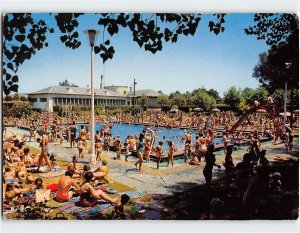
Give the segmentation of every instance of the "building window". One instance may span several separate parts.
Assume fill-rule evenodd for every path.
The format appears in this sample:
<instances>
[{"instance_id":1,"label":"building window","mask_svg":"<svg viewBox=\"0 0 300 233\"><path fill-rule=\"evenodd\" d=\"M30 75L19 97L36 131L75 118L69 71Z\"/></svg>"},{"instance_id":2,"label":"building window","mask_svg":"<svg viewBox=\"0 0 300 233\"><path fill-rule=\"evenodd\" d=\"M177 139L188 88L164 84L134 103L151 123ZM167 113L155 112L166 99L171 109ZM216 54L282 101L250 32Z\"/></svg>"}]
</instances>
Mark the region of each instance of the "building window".
<instances>
[{"instance_id":1,"label":"building window","mask_svg":"<svg viewBox=\"0 0 300 233\"><path fill-rule=\"evenodd\" d=\"M47 98L40 98L40 102L47 102Z\"/></svg>"},{"instance_id":2,"label":"building window","mask_svg":"<svg viewBox=\"0 0 300 233\"><path fill-rule=\"evenodd\" d=\"M28 101L31 102L37 102L37 98L30 98L29 96Z\"/></svg>"},{"instance_id":3,"label":"building window","mask_svg":"<svg viewBox=\"0 0 300 233\"><path fill-rule=\"evenodd\" d=\"M127 91L123 91L123 94L127 94Z\"/></svg>"}]
</instances>

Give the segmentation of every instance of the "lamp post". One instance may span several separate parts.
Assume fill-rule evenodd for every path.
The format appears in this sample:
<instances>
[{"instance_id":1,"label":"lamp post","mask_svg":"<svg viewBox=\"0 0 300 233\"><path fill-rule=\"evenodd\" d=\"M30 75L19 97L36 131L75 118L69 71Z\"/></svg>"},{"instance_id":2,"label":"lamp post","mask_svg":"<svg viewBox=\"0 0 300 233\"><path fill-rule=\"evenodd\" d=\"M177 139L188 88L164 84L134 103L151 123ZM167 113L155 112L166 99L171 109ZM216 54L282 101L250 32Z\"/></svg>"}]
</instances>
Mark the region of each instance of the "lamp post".
<instances>
[{"instance_id":1,"label":"lamp post","mask_svg":"<svg viewBox=\"0 0 300 233\"><path fill-rule=\"evenodd\" d=\"M285 83L284 96L284 127L285 129L286 119L286 112L287 96L287 79L285 79ZM286 69L290 69L292 64L293 63L285 63Z\"/></svg>"},{"instance_id":2,"label":"lamp post","mask_svg":"<svg viewBox=\"0 0 300 233\"><path fill-rule=\"evenodd\" d=\"M135 95L135 87L137 84L137 83L134 78L133 88L134 86L134 94L133 103L134 109L133 107L134 111L134 116L135 114L136 100Z\"/></svg>"},{"instance_id":3,"label":"lamp post","mask_svg":"<svg viewBox=\"0 0 300 233\"><path fill-rule=\"evenodd\" d=\"M88 29L90 30L85 30L84 33L86 33L88 35L89 41L91 48L91 117L92 119L91 124L92 128L91 135L91 160L90 160L92 163L92 158L95 157L95 149L94 145L95 135L94 137L95 129L95 122L94 95L94 87L93 64L93 53L96 37L96 35L100 32L96 30Z\"/></svg>"}]
</instances>

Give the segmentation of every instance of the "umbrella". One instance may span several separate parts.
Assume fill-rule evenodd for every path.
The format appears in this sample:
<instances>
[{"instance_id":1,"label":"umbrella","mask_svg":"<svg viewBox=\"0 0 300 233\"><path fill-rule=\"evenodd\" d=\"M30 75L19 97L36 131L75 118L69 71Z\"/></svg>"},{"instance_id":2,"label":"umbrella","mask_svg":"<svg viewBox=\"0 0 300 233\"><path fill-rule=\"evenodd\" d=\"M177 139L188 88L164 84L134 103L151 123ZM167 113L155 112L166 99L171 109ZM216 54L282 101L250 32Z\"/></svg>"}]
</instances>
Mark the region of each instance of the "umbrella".
<instances>
[{"instance_id":1,"label":"umbrella","mask_svg":"<svg viewBox=\"0 0 300 233\"><path fill-rule=\"evenodd\" d=\"M168 112L172 113L176 113L178 110L179 109L172 109Z\"/></svg>"},{"instance_id":2,"label":"umbrella","mask_svg":"<svg viewBox=\"0 0 300 233\"><path fill-rule=\"evenodd\" d=\"M286 116L291 116L291 113L290 112L286 112ZM284 116L284 112L278 114L282 115L280 116Z\"/></svg>"},{"instance_id":3,"label":"umbrella","mask_svg":"<svg viewBox=\"0 0 300 233\"><path fill-rule=\"evenodd\" d=\"M216 108L215 108L210 111L214 112L220 112L220 110Z\"/></svg>"},{"instance_id":4,"label":"umbrella","mask_svg":"<svg viewBox=\"0 0 300 233\"><path fill-rule=\"evenodd\" d=\"M264 109L259 109L255 111L258 113L266 113L268 112Z\"/></svg>"},{"instance_id":5,"label":"umbrella","mask_svg":"<svg viewBox=\"0 0 300 233\"><path fill-rule=\"evenodd\" d=\"M193 111L196 112L202 112L204 110L201 108L194 108Z\"/></svg>"}]
</instances>

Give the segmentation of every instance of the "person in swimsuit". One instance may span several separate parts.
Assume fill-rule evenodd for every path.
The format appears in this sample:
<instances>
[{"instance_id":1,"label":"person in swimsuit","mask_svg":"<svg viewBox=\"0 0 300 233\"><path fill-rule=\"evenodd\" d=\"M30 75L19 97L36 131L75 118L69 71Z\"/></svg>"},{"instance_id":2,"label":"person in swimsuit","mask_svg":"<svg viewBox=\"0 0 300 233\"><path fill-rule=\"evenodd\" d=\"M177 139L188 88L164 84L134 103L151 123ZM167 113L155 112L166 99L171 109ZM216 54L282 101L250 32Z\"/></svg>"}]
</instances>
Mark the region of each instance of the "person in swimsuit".
<instances>
[{"instance_id":1,"label":"person in swimsuit","mask_svg":"<svg viewBox=\"0 0 300 233\"><path fill-rule=\"evenodd\" d=\"M140 141L138 145L137 152L138 157L139 159L135 164L135 165L138 169L139 173L141 171L141 167L143 162L143 156L144 146L144 142L142 141ZM138 168L137 166L138 164Z\"/></svg>"},{"instance_id":2,"label":"person in swimsuit","mask_svg":"<svg viewBox=\"0 0 300 233\"><path fill-rule=\"evenodd\" d=\"M102 166L99 166L93 173L94 179L96 179L101 180L101 179L108 183L110 183L109 176L109 169L107 165L107 159L103 159L102 162Z\"/></svg>"},{"instance_id":3,"label":"person in swimsuit","mask_svg":"<svg viewBox=\"0 0 300 233\"><path fill-rule=\"evenodd\" d=\"M95 144L96 154L97 158L96 156L97 161L99 157L101 161L103 158L103 148L104 144L102 140L102 138L100 138L98 142Z\"/></svg>"},{"instance_id":4,"label":"person in swimsuit","mask_svg":"<svg viewBox=\"0 0 300 233\"><path fill-rule=\"evenodd\" d=\"M169 150L167 156L168 154L168 161L167 166L169 166L170 161L171 163L173 168L173 161L174 151L175 153L174 143L171 141L168 142L169 148Z\"/></svg>"},{"instance_id":5,"label":"person in swimsuit","mask_svg":"<svg viewBox=\"0 0 300 233\"><path fill-rule=\"evenodd\" d=\"M147 163L150 163L150 157L151 147L150 140L151 139L147 138L145 144L145 151L144 149L145 153L145 156Z\"/></svg>"},{"instance_id":6,"label":"person in swimsuit","mask_svg":"<svg viewBox=\"0 0 300 233\"><path fill-rule=\"evenodd\" d=\"M206 163L204 168L203 170L203 174L205 178L207 190L209 190L211 185L212 178L212 174L213 166L217 166L220 170L221 166L216 164L215 162L216 162L215 154L213 153L214 151L214 144L210 144L208 147L207 153L205 155L205 159Z\"/></svg>"},{"instance_id":7,"label":"person in swimsuit","mask_svg":"<svg viewBox=\"0 0 300 233\"><path fill-rule=\"evenodd\" d=\"M50 170L51 173L52 169L52 166L48 156L48 143L49 141L47 133L44 130L40 144L41 148L41 155L39 159L37 171L39 171L40 167L43 163L44 160L47 164Z\"/></svg>"},{"instance_id":8,"label":"person in swimsuit","mask_svg":"<svg viewBox=\"0 0 300 233\"><path fill-rule=\"evenodd\" d=\"M155 151L156 155L157 169L159 169L161 158L162 153L163 155L163 147L162 149L163 142L161 141L159 141L159 145L157 147L156 145Z\"/></svg>"},{"instance_id":9,"label":"person in swimsuit","mask_svg":"<svg viewBox=\"0 0 300 233\"><path fill-rule=\"evenodd\" d=\"M81 137L80 136L78 143L79 158L83 158L84 155L83 154L85 147L86 149L87 144L83 141Z\"/></svg>"},{"instance_id":10,"label":"person in swimsuit","mask_svg":"<svg viewBox=\"0 0 300 233\"><path fill-rule=\"evenodd\" d=\"M81 125L80 136L83 142L85 142L87 138L87 132L85 128L84 129L84 125Z\"/></svg>"},{"instance_id":11,"label":"person in swimsuit","mask_svg":"<svg viewBox=\"0 0 300 233\"><path fill-rule=\"evenodd\" d=\"M76 133L77 129L75 120L74 122L73 120L73 124L69 127L70 131L70 146L72 149L74 145L75 148Z\"/></svg>"},{"instance_id":12,"label":"person in swimsuit","mask_svg":"<svg viewBox=\"0 0 300 233\"><path fill-rule=\"evenodd\" d=\"M71 190L71 187L74 187L77 193L78 192L80 191L80 188L73 179L71 179L73 175L73 172L69 170L68 169L65 173L65 175L61 177L58 183L58 191L56 195L56 200L60 202L66 202L70 200L73 197L74 191Z\"/></svg>"},{"instance_id":13,"label":"person in swimsuit","mask_svg":"<svg viewBox=\"0 0 300 233\"><path fill-rule=\"evenodd\" d=\"M94 205L98 202L96 201L103 199L113 204L115 204L116 203L118 198L111 198L101 190L96 190L92 187L91 183L93 178L93 173L89 171L84 174L85 181L82 185L80 189L80 201L81 205L85 207L89 207Z\"/></svg>"},{"instance_id":14,"label":"person in swimsuit","mask_svg":"<svg viewBox=\"0 0 300 233\"><path fill-rule=\"evenodd\" d=\"M68 164L67 170L74 172L72 173L75 174L80 174L80 170L77 164L78 160L77 156L75 154L72 158L72 162Z\"/></svg>"}]
</instances>

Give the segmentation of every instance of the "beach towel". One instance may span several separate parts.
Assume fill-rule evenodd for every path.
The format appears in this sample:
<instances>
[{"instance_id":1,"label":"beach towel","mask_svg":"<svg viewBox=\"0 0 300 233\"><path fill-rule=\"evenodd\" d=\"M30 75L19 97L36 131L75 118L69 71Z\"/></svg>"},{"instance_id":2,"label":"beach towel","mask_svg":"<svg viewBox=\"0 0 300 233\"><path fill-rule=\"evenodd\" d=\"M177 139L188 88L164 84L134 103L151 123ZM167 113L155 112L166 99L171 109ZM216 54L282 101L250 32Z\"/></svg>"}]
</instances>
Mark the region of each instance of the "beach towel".
<instances>
[{"instance_id":1,"label":"beach towel","mask_svg":"<svg viewBox=\"0 0 300 233\"><path fill-rule=\"evenodd\" d=\"M131 198L138 198L142 196L146 193L144 190L133 190L135 191L130 191L118 193L118 195L123 196L121 195L126 194Z\"/></svg>"},{"instance_id":2,"label":"beach towel","mask_svg":"<svg viewBox=\"0 0 300 233\"><path fill-rule=\"evenodd\" d=\"M98 214L102 214L106 211L114 207L111 204L107 203L99 203L91 207L83 207L78 203L79 199L78 197L76 203L74 198L74 200L70 200L73 202L69 202L65 205L58 208L58 210L74 215L81 219L87 219Z\"/></svg>"},{"instance_id":3,"label":"beach towel","mask_svg":"<svg viewBox=\"0 0 300 233\"><path fill-rule=\"evenodd\" d=\"M43 202L47 200L47 201L50 200L50 196L51 190L49 189L45 190L41 189L37 189L35 195L36 198L35 199L36 203Z\"/></svg>"},{"instance_id":4,"label":"beach towel","mask_svg":"<svg viewBox=\"0 0 300 233\"><path fill-rule=\"evenodd\" d=\"M49 172L40 174L39 173L40 177L47 178L51 178L63 175L65 174L66 170L61 170L57 171Z\"/></svg>"}]
</instances>

